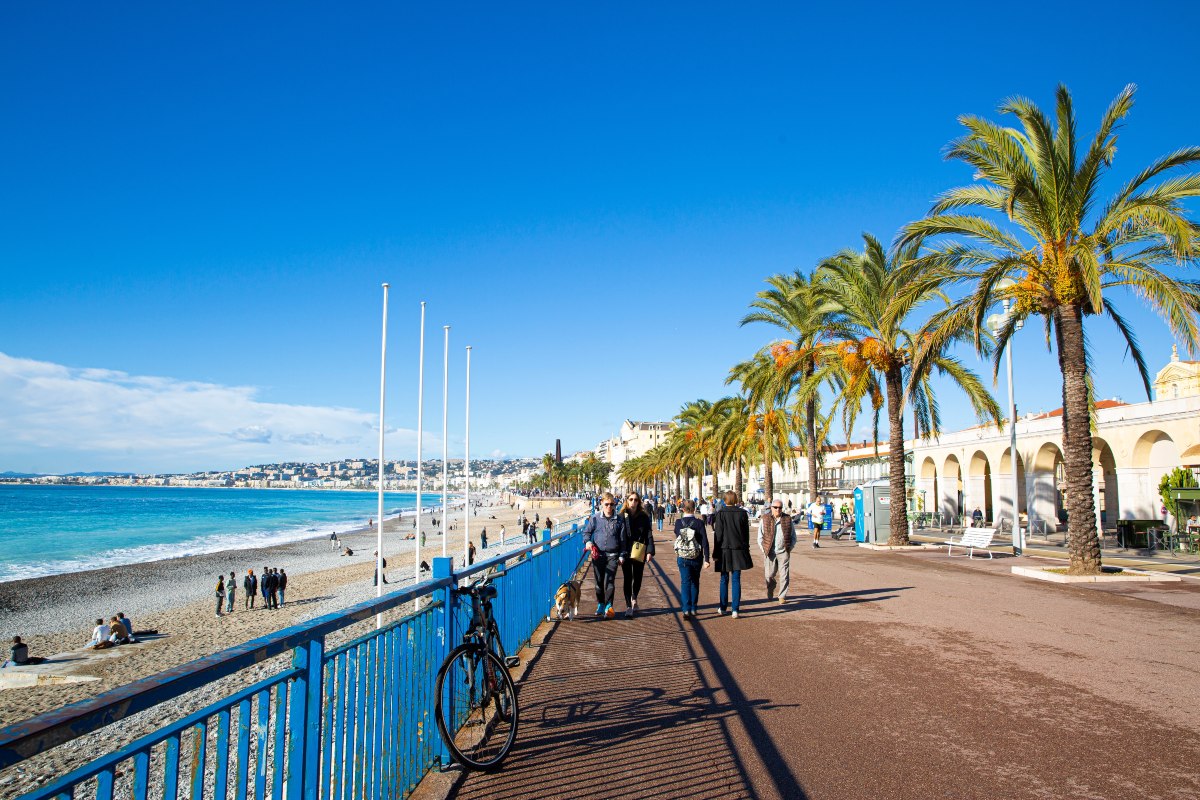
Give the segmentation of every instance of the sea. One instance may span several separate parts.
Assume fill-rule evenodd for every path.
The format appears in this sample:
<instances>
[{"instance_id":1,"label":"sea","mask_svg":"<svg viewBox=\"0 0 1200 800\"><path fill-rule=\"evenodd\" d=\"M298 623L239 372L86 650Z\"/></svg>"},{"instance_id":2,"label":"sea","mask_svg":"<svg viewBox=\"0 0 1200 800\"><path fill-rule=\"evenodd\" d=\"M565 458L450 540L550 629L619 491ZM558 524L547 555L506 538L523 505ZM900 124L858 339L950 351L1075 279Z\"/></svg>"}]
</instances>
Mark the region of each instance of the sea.
<instances>
[{"instance_id":1,"label":"sea","mask_svg":"<svg viewBox=\"0 0 1200 800\"><path fill-rule=\"evenodd\" d=\"M377 517L377 493L365 491L104 486L24 485L0 484L0 582L225 550L263 547L310 538L328 537L331 532L365 527L369 519ZM388 518L416 508L415 493L385 492L384 510ZM423 493L422 505L440 508L441 494Z\"/></svg>"}]
</instances>

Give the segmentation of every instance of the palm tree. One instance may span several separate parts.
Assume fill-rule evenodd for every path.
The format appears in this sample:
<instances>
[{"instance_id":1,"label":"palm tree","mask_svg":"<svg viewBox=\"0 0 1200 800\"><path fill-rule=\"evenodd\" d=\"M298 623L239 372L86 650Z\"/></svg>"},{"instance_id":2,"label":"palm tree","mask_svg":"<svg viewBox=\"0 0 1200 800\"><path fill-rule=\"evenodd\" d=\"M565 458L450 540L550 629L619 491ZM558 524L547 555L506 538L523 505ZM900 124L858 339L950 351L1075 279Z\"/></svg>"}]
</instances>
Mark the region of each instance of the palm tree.
<instances>
[{"instance_id":1,"label":"palm tree","mask_svg":"<svg viewBox=\"0 0 1200 800\"><path fill-rule=\"evenodd\" d=\"M839 306L821 284L821 272L816 272L811 279L798 271L790 275L775 275L766 280L770 288L759 292L750 307L754 310L742 319L741 325L762 321L783 330L794 338L772 344L769 349L783 378L791 383L803 417L803 425L799 437L806 451L810 501L816 501L818 490L818 464L821 447L825 441L824 431L818 431L819 392L825 381L814 381L820 362L823 342L827 339L830 328L838 318Z\"/></svg>"},{"instance_id":2,"label":"palm tree","mask_svg":"<svg viewBox=\"0 0 1200 800\"><path fill-rule=\"evenodd\" d=\"M825 365L817 376L823 379L837 377L841 383L844 413L854 415L864 399L870 399L877 425L881 402L885 407L889 425L890 545L908 544L903 417L904 407L910 402L927 432L937 434L941 421L929 382L933 370L962 387L979 418L1000 421L1001 410L976 374L945 352L959 340L947 337L937 351L927 351L921 363L913 365L919 343L928 340L924 330L914 333L906 327L914 313L927 302L943 298L936 280L915 269L916 247L911 245L888 252L875 237L864 233L864 251L846 250L822 263L823 280L840 307L839 318L830 324L831 343L823 347Z\"/></svg>"},{"instance_id":3,"label":"palm tree","mask_svg":"<svg viewBox=\"0 0 1200 800\"><path fill-rule=\"evenodd\" d=\"M734 488L740 497L744 497L744 468L748 454L753 453L756 447L756 439L751 422L750 404L745 396L727 398L727 411L719 426L717 436L724 463L732 463L734 467Z\"/></svg>"},{"instance_id":4,"label":"palm tree","mask_svg":"<svg viewBox=\"0 0 1200 800\"><path fill-rule=\"evenodd\" d=\"M1062 376L1063 438L1071 574L1094 574L1102 568L1093 493L1091 381L1083 320L1089 316L1108 315L1127 342L1149 397L1149 373L1131 326L1112 304L1112 296L1132 294L1158 312L1177 339L1193 351L1199 333L1200 287L1163 271L1193 265L1200 252L1197 223L1188 217L1183 200L1200 195L1200 174L1170 174L1200 162L1200 147L1186 147L1164 156L1140 171L1106 202L1101 201L1100 180L1110 167L1116 151L1116 130L1131 109L1136 86L1128 85L1112 102L1084 153L1077 132L1071 93L1061 84L1057 91L1054 123L1030 100L1018 97L1003 102L998 112L1015 116L1022 130L1004 127L972 115L959 118L968 133L951 143L947 156L970 164L983 182L950 190L940 197L926 218L906 227L903 242L936 241L923 262L948 284L964 282L974 288L957 314L946 315L937 336L948 337L956 325L973 328L978 342L986 335L984 317L1000 301L1013 300L1013 310L998 335L996 366L1018 322L1032 315L1042 316L1056 347ZM964 236L966 244L946 238ZM1007 218L1007 228L995 221Z\"/></svg>"},{"instance_id":5,"label":"palm tree","mask_svg":"<svg viewBox=\"0 0 1200 800\"><path fill-rule=\"evenodd\" d=\"M795 463L790 443L791 427L787 407L791 385L776 367L773 359L766 351L759 351L755 356L732 367L725 383L740 382L749 404L749 413L747 417L747 432L759 443L756 457L760 457L764 468L764 501L770 504L774 491L773 466L776 462L782 465Z\"/></svg>"}]
</instances>

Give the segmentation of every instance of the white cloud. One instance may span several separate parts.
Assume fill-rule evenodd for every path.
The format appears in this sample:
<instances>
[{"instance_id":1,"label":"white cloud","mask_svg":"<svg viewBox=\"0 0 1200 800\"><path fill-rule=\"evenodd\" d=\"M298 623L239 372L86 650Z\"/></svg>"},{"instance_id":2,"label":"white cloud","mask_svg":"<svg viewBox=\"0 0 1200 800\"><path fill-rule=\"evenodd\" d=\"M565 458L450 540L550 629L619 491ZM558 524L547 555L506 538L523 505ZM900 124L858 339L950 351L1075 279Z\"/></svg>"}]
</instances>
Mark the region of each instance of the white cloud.
<instances>
[{"instance_id":1,"label":"white cloud","mask_svg":"<svg viewBox=\"0 0 1200 800\"><path fill-rule=\"evenodd\" d=\"M53 472L105 470L174 472L237 466L274 461L318 461L349 456L367 456L377 448L377 416L357 409L271 403L257 400L257 389L150 376L137 376L107 369L85 369L0 355L0 470ZM388 426L386 446L390 455L412 454L415 431Z\"/></svg>"}]
</instances>

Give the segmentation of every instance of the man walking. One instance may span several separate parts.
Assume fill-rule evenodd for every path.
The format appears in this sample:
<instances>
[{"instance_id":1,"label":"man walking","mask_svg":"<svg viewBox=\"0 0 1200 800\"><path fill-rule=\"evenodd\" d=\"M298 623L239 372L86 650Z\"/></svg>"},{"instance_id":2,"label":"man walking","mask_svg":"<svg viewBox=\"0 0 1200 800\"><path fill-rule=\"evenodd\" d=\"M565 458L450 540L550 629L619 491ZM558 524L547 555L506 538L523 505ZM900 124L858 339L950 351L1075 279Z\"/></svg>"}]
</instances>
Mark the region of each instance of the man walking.
<instances>
[{"instance_id":1,"label":"man walking","mask_svg":"<svg viewBox=\"0 0 1200 800\"><path fill-rule=\"evenodd\" d=\"M246 594L244 605L246 609L254 609L256 596L258 591L258 581L254 574L252 569L248 569L247 574L243 581L243 587Z\"/></svg>"},{"instance_id":2,"label":"man walking","mask_svg":"<svg viewBox=\"0 0 1200 800\"><path fill-rule=\"evenodd\" d=\"M782 502L778 499L774 499L771 504L769 513L761 516L758 535L758 545L764 557L764 575L766 580L767 600L771 600L777 591L780 605L785 603L790 583L790 555L795 543L795 534L792 518L783 512Z\"/></svg>"},{"instance_id":3,"label":"man walking","mask_svg":"<svg viewBox=\"0 0 1200 800\"><path fill-rule=\"evenodd\" d=\"M597 609L595 614L599 617L612 618L614 613L612 606L615 590L615 578L618 567L628 556L629 546L625 519L615 512L615 497L607 491L600 500L601 513L593 515L584 526L583 535L584 546L591 558L596 586Z\"/></svg>"},{"instance_id":4,"label":"man walking","mask_svg":"<svg viewBox=\"0 0 1200 800\"><path fill-rule=\"evenodd\" d=\"M825 521L825 506L822 502L822 498L818 495L807 509L813 534L812 545L814 549L820 547L819 542L821 534Z\"/></svg>"}]
</instances>

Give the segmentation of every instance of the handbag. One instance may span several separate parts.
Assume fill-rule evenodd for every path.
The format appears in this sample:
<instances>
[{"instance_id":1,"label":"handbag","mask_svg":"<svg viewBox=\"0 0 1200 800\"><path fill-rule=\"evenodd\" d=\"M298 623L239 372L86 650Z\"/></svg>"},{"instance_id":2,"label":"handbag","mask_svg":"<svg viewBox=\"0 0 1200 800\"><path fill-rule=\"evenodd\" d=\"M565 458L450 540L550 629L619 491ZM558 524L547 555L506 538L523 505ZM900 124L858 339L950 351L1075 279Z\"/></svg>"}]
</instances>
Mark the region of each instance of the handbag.
<instances>
[{"instance_id":1,"label":"handbag","mask_svg":"<svg viewBox=\"0 0 1200 800\"><path fill-rule=\"evenodd\" d=\"M630 556L631 559L639 562L644 562L646 555L646 544L642 542L634 542L631 547Z\"/></svg>"}]
</instances>

